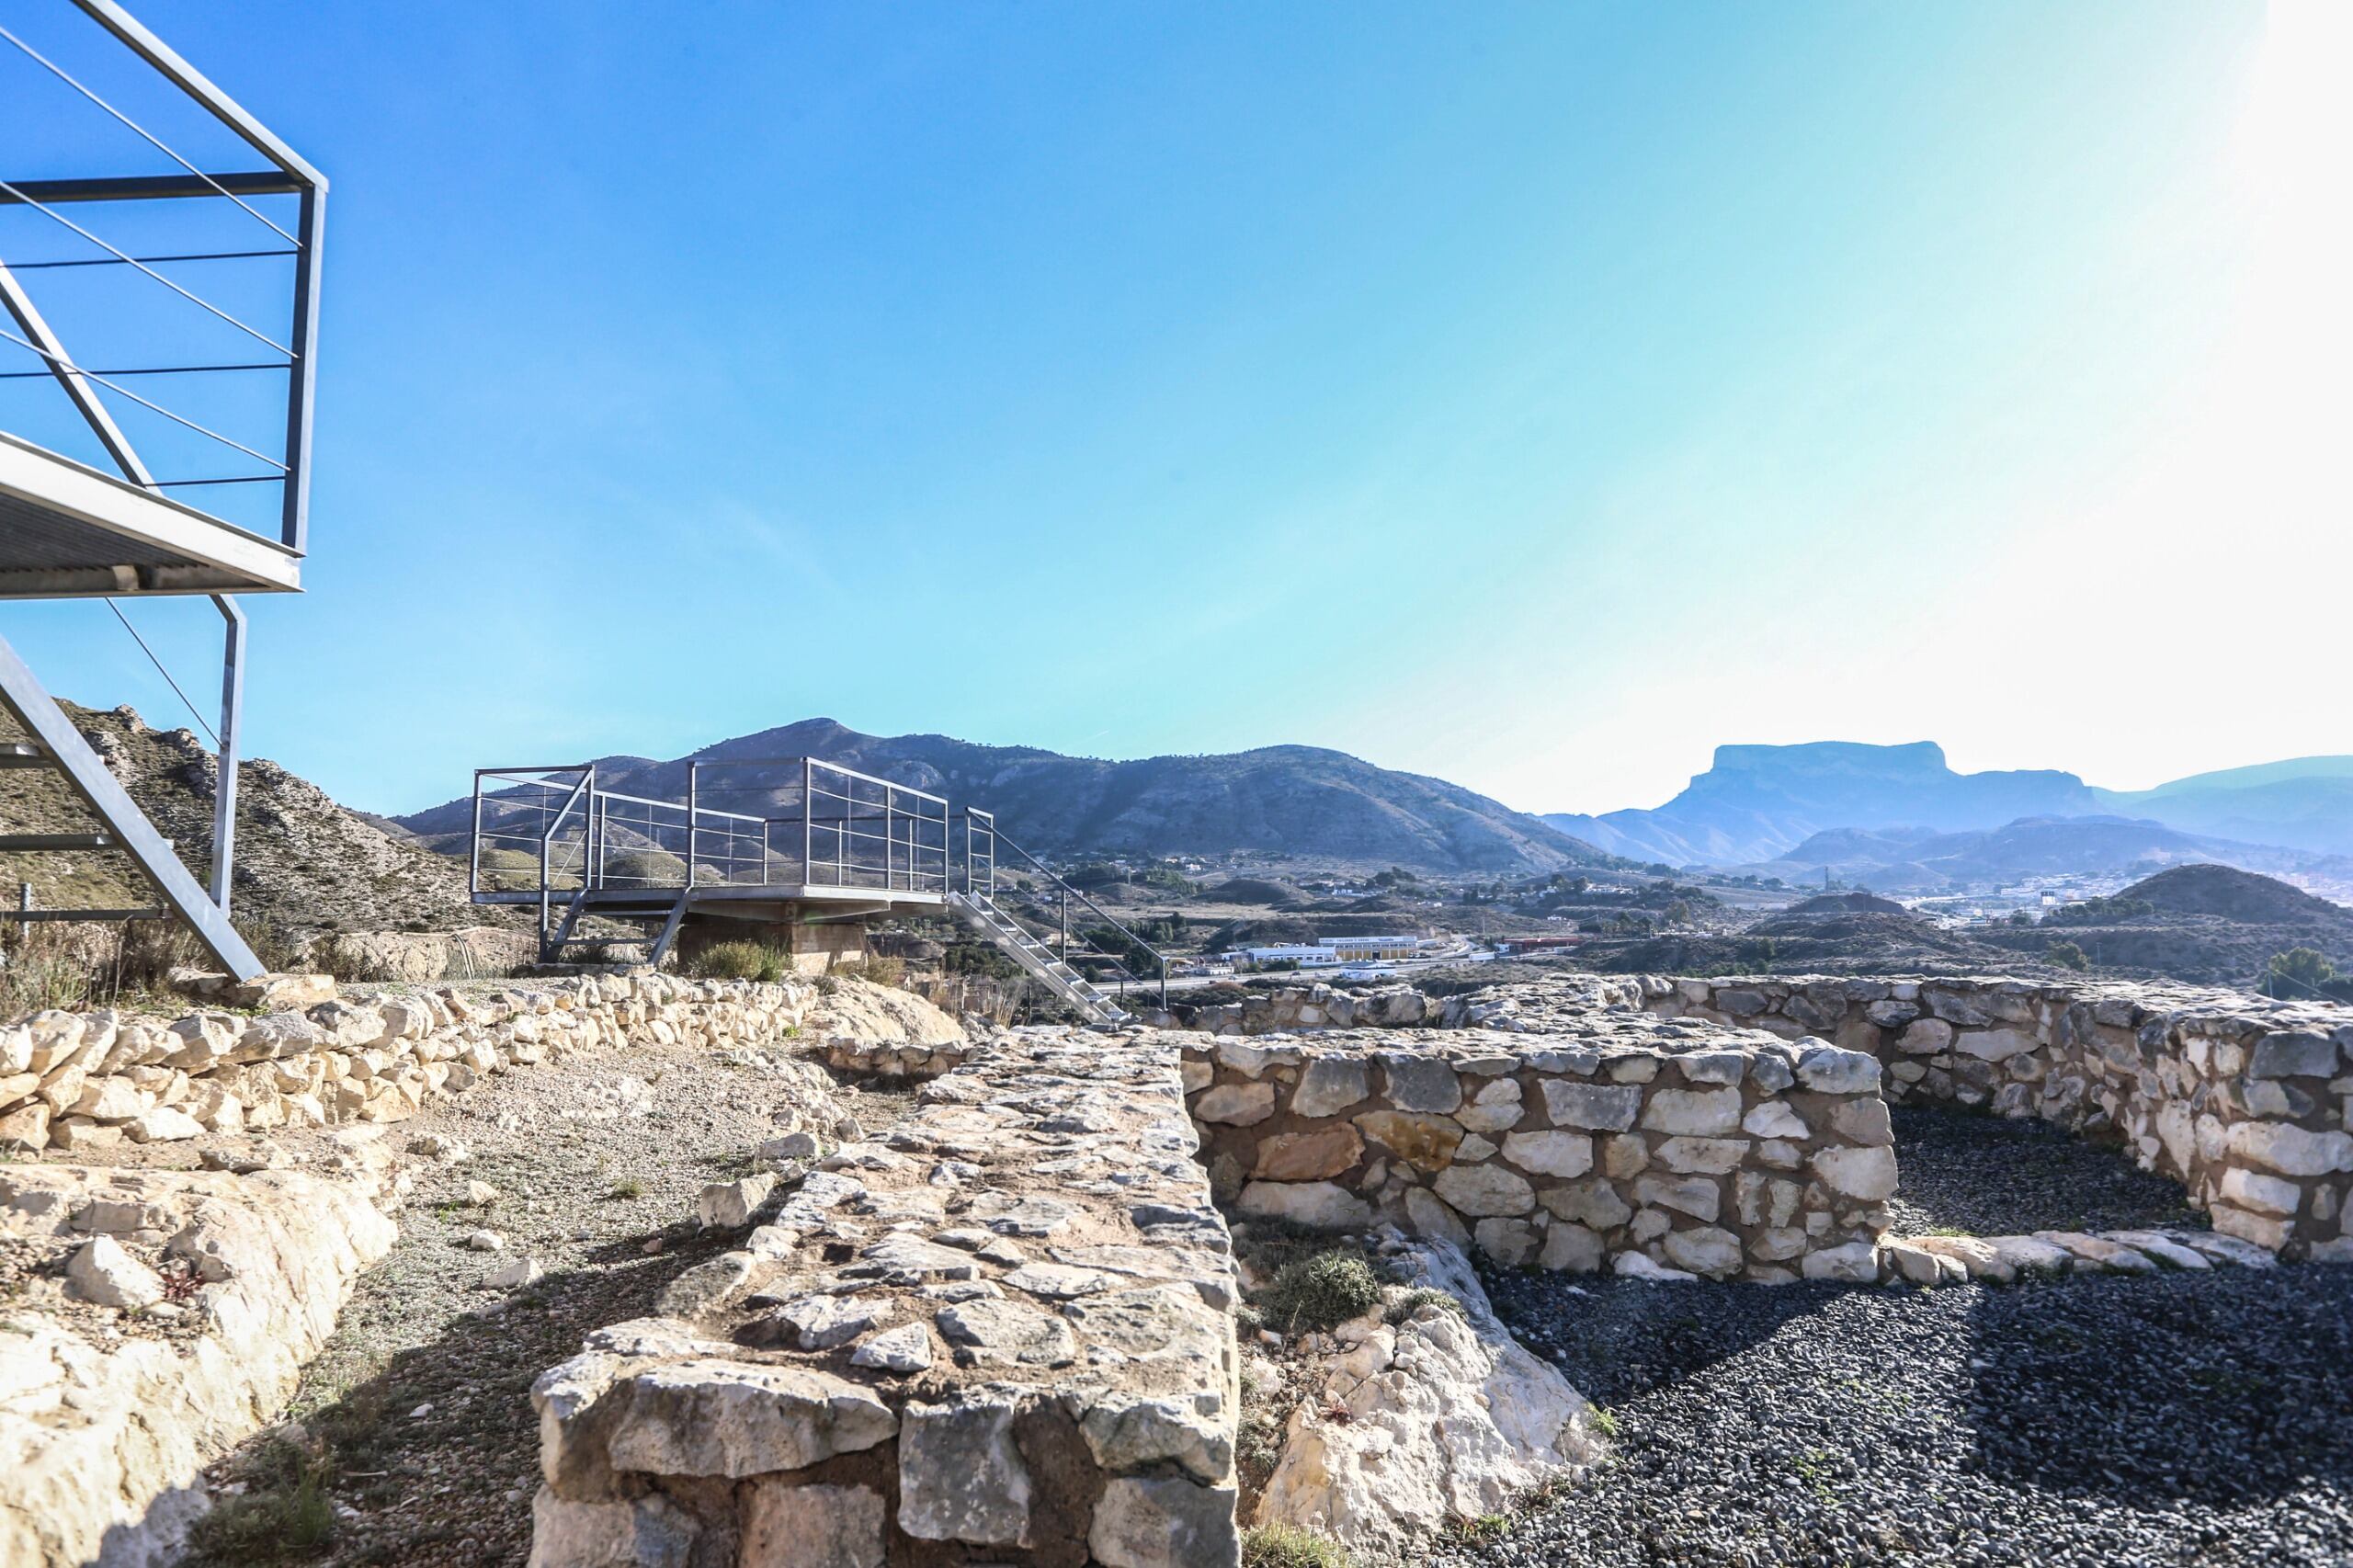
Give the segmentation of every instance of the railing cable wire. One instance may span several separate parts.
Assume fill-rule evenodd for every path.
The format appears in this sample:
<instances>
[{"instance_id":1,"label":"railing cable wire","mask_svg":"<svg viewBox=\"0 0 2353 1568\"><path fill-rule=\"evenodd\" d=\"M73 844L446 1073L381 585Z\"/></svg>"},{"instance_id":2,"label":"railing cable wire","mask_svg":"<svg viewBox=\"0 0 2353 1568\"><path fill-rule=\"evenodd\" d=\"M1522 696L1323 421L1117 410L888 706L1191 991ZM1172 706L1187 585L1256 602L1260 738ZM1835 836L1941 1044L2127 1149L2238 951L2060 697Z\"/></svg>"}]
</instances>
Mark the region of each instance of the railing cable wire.
<instances>
[{"instance_id":1,"label":"railing cable wire","mask_svg":"<svg viewBox=\"0 0 2353 1568\"><path fill-rule=\"evenodd\" d=\"M0 37L186 169L299 249L300 241L264 214L230 191L186 158L7 29L0 26Z\"/></svg>"},{"instance_id":2,"label":"railing cable wire","mask_svg":"<svg viewBox=\"0 0 2353 1568\"><path fill-rule=\"evenodd\" d=\"M0 180L0 191L40 212L210 313L292 359L299 358L294 351L143 264L5 180Z\"/></svg>"}]
</instances>

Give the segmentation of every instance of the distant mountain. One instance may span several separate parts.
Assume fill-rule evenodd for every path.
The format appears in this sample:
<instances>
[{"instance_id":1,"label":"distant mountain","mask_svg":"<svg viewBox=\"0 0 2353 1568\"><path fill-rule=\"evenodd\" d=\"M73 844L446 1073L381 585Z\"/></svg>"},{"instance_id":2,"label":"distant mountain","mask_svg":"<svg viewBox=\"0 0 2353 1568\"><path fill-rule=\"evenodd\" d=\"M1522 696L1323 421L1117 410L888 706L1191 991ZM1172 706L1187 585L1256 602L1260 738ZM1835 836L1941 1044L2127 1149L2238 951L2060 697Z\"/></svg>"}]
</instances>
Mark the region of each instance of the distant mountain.
<instances>
[{"instance_id":1,"label":"distant mountain","mask_svg":"<svg viewBox=\"0 0 2353 1568\"><path fill-rule=\"evenodd\" d=\"M2029 876L2087 875L2205 862L2262 872L2341 872L2353 869L2312 853L2189 835L2146 819L2098 816L2022 818L1995 829L1941 835L1920 829L1837 830L1815 835L1772 861L1744 867L1746 871L1803 885L1824 875L1885 892L1920 893L2018 881Z\"/></svg>"},{"instance_id":2,"label":"distant mountain","mask_svg":"<svg viewBox=\"0 0 2353 1568\"><path fill-rule=\"evenodd\" d=\"M1893 746L1824 741L1795 745L1726 745L1717 748L1711 767L1665 805L1653 811L1619 811L1597 817L1548 813L1544 822L1612 854L1679 865L1731 865L1775 859L1815 835L1830 830L1901 828L1952 832L1993 828L2023 817L2092 814L2104 809L2101 796L2071 773L2042 770L1956 774L1934 742Z\"/></svg>"},{"instance_id":3,"label":"distant mountain","mask_svg":"<svg viewBox=\"0 0 2353 1568\"><path fill-rule=\"evenodd\" d=\"M1358 866L1400 866L1421 871L1518 874L1608 864L1610 858L1553 826L1444 780L1383 769L1336 751L1280 745L1239 754L1116 761L1074 757L1035 748L981 745L932 733L879 738L817 718L720 743L683 758L663 761L630 756L598 759L600 785L654 798L683 799L688 761L811 756L991 810L1008 836L1039 854L1119 853L1219 856L1241 851ZM471 826L470 798L393 820L424 838L444 842Z\"/></svg>"},{"instance_id":4,"label":"distant mountain","mask_svg":"<svg viewBox=\"0 0 2353 1568\"><path fill-rule=\"evenodd\" d=\"M2279 845L2327 854L2353 855L2353 756L2324 756L2196 775L2142 791L2098 791L2111 809L2155 818L2177 828L2243 841Z\"/></svg>"}]
</instances>

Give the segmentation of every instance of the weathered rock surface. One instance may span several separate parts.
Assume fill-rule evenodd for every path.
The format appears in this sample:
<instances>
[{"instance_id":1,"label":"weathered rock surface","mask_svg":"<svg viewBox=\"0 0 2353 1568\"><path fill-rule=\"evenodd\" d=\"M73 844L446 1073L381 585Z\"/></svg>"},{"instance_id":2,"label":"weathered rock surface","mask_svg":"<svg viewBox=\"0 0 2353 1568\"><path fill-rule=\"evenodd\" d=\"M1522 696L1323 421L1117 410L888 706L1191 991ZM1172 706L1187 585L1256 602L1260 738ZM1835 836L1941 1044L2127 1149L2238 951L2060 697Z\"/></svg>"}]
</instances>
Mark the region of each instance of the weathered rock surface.
<instances>
[{"instance_id":1,"label":"weathered rock surface","mask_svg":"<svg viewBox=\"0 0 2353 1568\"><path fill-rule=\"evenodd\" d=\"M1254 1522L1287 1521L1329 1535L1368 1562L1392 1562L1448 1524L1506 1512L1528 1490L1593 1463L1601 1455L1588 1404L1554 1369L1528 1353L1498 1321L1462 1253L1442 1243L1406 1243L1390 1255L1410 1285L1446 1291L1460 1308L1427 1303L1392 1326L1379 1311L1336 1331L1351 1346L1327 1362L1318 1389L1293 1409L1284 1433L1283 1450L1258 1501Z\"/></svg>"}]
</instances>

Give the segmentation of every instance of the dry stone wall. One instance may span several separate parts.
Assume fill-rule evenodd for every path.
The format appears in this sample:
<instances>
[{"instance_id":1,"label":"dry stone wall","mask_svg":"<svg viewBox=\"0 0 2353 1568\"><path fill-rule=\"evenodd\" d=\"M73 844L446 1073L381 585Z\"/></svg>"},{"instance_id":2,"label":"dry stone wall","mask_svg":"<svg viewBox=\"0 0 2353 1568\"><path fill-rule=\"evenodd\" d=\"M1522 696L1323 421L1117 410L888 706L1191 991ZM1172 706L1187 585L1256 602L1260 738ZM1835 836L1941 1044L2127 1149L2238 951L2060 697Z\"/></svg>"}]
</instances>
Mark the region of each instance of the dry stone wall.
<instances>
[{"instance_id":1,"label":"dry stone wall","mask_svg":"<svg viewBox=\"0 0 2353 1568\"><path fill-rule=\"evenodd\" d=\"M768 1040L809 1023L853 1040L907 1027L892 1011L812 983L690 982L648 972L581 978L472 992L453 988L342 1001L330 981L278 982L256 999L292 1005L260 1012L209 1007L175 1018L50 1010L0 1028L0 1150L77 1152L297 1125L397 1122L415 1113L431 1095L460 1092L486 1074L535 1064L565 1049L638 1040L714 1047ZM953 1023L909 995L904 1000L952 1032Z\"/></svg>"},{"instance_id":2,"label":"dry stone wall","mask_svg":"<svg viewBox=\"0 0 2353 1568\"><path fill-rule=\"evenodd\" d=\"M1148 1011L1142 1017L1155 1027L1234 1037L1363 1028L1479 1028L1518 1032L1543 1026L1521 1015L1521 998L1509 994L1471 993L1439 999L1405 984L1350 990L1319 983L1252 989L1241 1001L1195 1005L1177 998L1165 1011ZM1564 975L1544 987L1550 1004L1581 1010L1641 1006L1643 997L1640 983L1602 977Z\"/></svg>"},{"instance_id":3,"label":"dry stone wall","mask_svg":"<svg viewBox=\"0 0 2353 1568\"><path fill-rule=\"evenodd\" d=\"M1645 1006L1659 1015L1722 1021L1795 1040L1816 1036L1882 1062L1890 1100L1945 1101L2044 1119L2073 1131L2117 1139L2142 1167L2179 1181L2218 1230L2290 1257L2353 1262L2353 1016L2341 1008L2268 1002L2241 994L2167 986L2057 987L2002 979L1887 980L1756 978L1644 981Z\"/></svg>"},{"instance_id":4,"label":"dry stone wall","mask_svg":"<svg viewBox=\"0 0 2353 1568\"><path fill-rule=\"evenodd\" d=\"M659 1301L662 1316L605 1329L537 1383L545 1484L535 1505L536 1568L645 1563L816 1568L969 1562L1207 1568L1235 1563L1236 1285L1227 1234L1195 1155L1175 1038L1019 1029L972 1049L962 1064L923 1085L918 1108L875 1141L844 1146L796 1178L722 1184L705 1193L706 1223L746 1228L742 1246L680 1277Z\"/></svg>"},{"instance_id":5,"label":"dry stone wall","mask_svg":"<svg viewBox=\"0 0 2353 1568\"><path fill-rule=\"evenodd\" d=\"M1878 1060L1824 1042L1790 1043L1764 1032L1601 1011L1574 1029L1536 1036L1489 1031L1329 1032L1279 1042L1182 1035L1187 1085L1217 1191L1245 1214L1332 1229L1361 1229L1379 1220L1481 1252L1506 1267L1778 1281L1803 1277L1876 1280L1875 1245L1897 1175Z\"/></svg>"}]
</instances>

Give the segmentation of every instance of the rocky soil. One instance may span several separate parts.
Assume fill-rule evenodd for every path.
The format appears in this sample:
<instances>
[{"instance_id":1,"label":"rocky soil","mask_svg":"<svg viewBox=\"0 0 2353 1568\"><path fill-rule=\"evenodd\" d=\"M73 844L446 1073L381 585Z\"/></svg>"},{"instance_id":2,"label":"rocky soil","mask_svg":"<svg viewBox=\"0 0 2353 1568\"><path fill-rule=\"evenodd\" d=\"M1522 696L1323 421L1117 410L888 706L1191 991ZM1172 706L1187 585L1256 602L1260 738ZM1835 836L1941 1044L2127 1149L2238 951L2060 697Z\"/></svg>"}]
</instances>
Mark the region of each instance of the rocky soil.
<instances>
[{"instance_id":1,"label":"rocky soil","mask_svg":"<svg viewBox=\"0 0 2353 1568\"><path fill-rule=\"evenodd\" d=\"M362 1280L328 1347L309 1367L289 1421L214 1468L215 1483L253 1488L254 1502L291 1481L280 1440L291 1438L326 1483L333 1539L312 1561L331 1564L473 1565L525 1562L529 1551L539 1439L528 1389L539 1372L575 1353L587 1332L648 1312L666 1282L728 1244L698 1233L694 1203L704 1184L749 1173L751 1150L799 1115L843 1113L870 1128L897 1119L904 1100L845 1086L822 1107L776 1067L783 1053L639 1046L570 1052L559 1069L498 1074L460 1101L435 1105L387 1135L410 1153L416 1182L394 1251ZM225 1568L249 1561L249 1535L224 1529L194 1562ZM528 1258L542 1271L529 1282L485 1290L484 1276ZM477 1250L483 1231L498 1238L497 1250Z\"/></svg>"},{"instance_id":2,"label":"rocky soil","mask_svg":"<svg viewBox=\"0 0 2353 1568\"><path fill-rule=\"evenodd\" d=\"M1936 1107L1891 1107L1900 1173L1898 1191L1889 1202L1894 1235L2029 1233L2037 1230L2102 1231L2149 1228L2205 1228L2205 1216L2189 1208L2178 1184L2136 1167L2113 1149L2098 1147L2050 1124Z\"/></svg>"},{"instance_id":3,"label":"rocky soil","mask_svg":"<svg viewBox=\"0 0 2353 1568\"><path fill-rule=\"evenodd\" d=\"M273 762L249 758L241 767L234 894L241 927L267 941L291 945L324 931L442 931L469 926L517 925L520 915L468 902L466 865L389 833ZM113 773L199 880L208 874L217 763L193 730L151 730L129 706L101 711L65 704L65 710ZM0 887L30 881L39 904L51 907L147 905L156 901L133 862L117 851L0 856ZM6 831L86 831L96 824L59 773L36 770L11 773L0 821ZM21 738L11 721L0 716L0 743Z\"/></svg>"},{"instance_id":4,"label":"rocky soil","mask_svg":"<svg viewBox=\"0 0 2353 1568\"><path fill-rule=\"evenodd\" d=\"M1532 1517L1439 1554L1451 1568L1502 1564L2160 1563L2334 1565L2353 1558L2353 1270L2317 1266L2136 1278L2084 1276L2004 1288L1970 1286L1927 1292L1806 1284L1776 1289L1516 1275L1491 1283L1497 1308L1529 1348L1546 1356L1612 1417L1617 1460Z\"/></svg>"}]
</instances>

